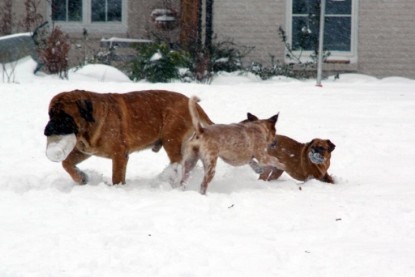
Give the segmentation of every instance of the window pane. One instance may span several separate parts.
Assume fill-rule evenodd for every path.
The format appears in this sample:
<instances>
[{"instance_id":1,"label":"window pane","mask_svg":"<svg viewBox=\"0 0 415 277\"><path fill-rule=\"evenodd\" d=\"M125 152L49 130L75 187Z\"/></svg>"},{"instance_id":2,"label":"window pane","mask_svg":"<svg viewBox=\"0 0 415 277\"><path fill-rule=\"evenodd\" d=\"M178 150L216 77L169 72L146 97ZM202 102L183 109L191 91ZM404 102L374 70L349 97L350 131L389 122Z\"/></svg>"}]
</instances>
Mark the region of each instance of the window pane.
<instances>
[{"instance_id":1,"label":"window pane","mask_svg":"<svg viewBox=\"0 0 415 277\"><path fill-rule=\"evenodd\" d=\"M325 24L324 46L324 50L333 51L351 51L351 17L326 17ZM293 50L300 50L313 51L318 49L319 29L319 24L310 19L306 16L297 16L293 18L293 33L292 46Z\"/></svg>"},{"instance_id":2,"label":"window pane","mask_svg":"<svg viewBox=\"0 0 415 277\"><path fill-rule=\"evenodd\" d=\"M292 14L315 14L319 13L320 0L293 0L293 5ZM326 0L326 14L351 14L352 0Z\"/></svg>"},{"instance_id":3,"label":"window pane","mask_svg":"<svg viewBox=\"0 0 415 277\"><path fill-rule=\"evenodd\" d=\"M292 24L292 46L293 50L314 50L318 44L318 23L314 20L310 20L309 16L294 16Z\"/></svg>"},{"instance_id":4,"label":"window pane","mask_svg":"<svg viewBox=\"0 0 415 277\"><path fill-rule=\"evenodd\" d=\"M92 0L91 6L91 10L92 18L91 18L93 22L100 21L106 21L105 10L106 12L106 0Z\"/></svg>"},{"instance_id":5,"label":"window pane","mask_svg":"<svg viewBox=\"0 0 415 277\"><path fill-rule=\"evenodd\" d=\"M326 14L345 14L350 15L351 13L351 0L327 0L326 5Z\"/></svg>"},{"instance_id":6,"label":"window pane","mask_svg":"<svg viewBox=\"0 0 415 277\"><path fill-rule=\"evenodd\" d=\"M81 21L82 19L82 0L68 0L68 21Z\"/></svg>"},{"instance_id":7,"label":"window pane","mask_svg":"<svg viewBox=\"0 0 415 277\"><path fill-rule=\"evenodd\" d=\"M319 1L317 0L293 0L293 8L292 13L295 14L316 14L319 9Z\"/></svg>"},{"instance_id":8,"label":"window pane","mask_svg":"<svg viewBox=\"0 0 415 277\"><path fill-rule=\"evenodd\" d=\"M351 17L328 17L325 21L324 49L331 51L351 51Z\"/></svg>"},{"instance_id":9,"label":"window pane","mask_svg":"<svg viewBox=\"0 0 415 277\"><path fill-rule=\"evenodd\" d=\"M108 10L107 21L121 21L121 0L108 0Z\"/></svg>"},{"instance_id":10,"label":"window pane","mask_svg":"<svg viewBox=\"0 0 415 277\"><path fill-rule=\"evenodd\" d=\"M66 1L64 0L52 0L52 20L57 21L66 21Z\"/></svg>"}]
</instances>

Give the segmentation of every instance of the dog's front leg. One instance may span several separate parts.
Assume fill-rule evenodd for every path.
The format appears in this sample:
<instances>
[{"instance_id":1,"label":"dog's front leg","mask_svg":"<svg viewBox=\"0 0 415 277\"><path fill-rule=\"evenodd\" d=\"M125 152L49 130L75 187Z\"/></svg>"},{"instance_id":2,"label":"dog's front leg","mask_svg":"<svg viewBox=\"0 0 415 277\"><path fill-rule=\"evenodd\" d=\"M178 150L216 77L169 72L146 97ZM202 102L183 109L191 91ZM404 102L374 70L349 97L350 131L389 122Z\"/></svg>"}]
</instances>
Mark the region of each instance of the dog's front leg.
<instances>
[{"instance_id":1,"label":"dog's front leg","mask_svg":"<svg viewBox=\"0 0 415 277\"><path fill-rule=\"evenodd\" d=\"M63 168L64 168L75 182L82 185L87 183L88 181L87 175L78 168L75 166L79 163L89 158L91 156L78 151L75 147L70 154L68 156L62 163Z\"/></svg>"},{"instance_id":2,"label":"dog's front leg","mask_svg":"<svg viewBox=\"0 0 415 277\"><path fill-rule=\"evenodd\" d=\"M264 167L260 166L258 162L255 159L251 159L249 162L249 166L256 172L254 173L260 174L264 172Z\"/></svg>"},{"instance_id":3,"label":"dog's front leg","mask_svg":"<svg viewBox=\"0 0 415 277\"><path fill-rule=\"evenodd\" d=\"M334 184L334 181L332 177L327 173L326 173L321 180L322 181L328 183Z\"/></svg>"},{"instance_id":4,"label":"dog's front leg","mask_svg":"<svg viewBox=\"0 0 415 277\"><path fill-rule=\"evenodd\" d=\"M266 154L258 158L257 156L257 158L260 164L263 166L265 165L272 166L276 167L277 169L285 171L285 165L279 161L279 159L273 156Z\"/></svg>"},{"instance_id":5,"label":"dog's front leg","mask_svg":"<svg viewBox=\"0 0 415 277\"><path fill-rule=\"evenodd\" d=\"M281 176L284 171L282 170L280 170L275 167L269 166L267 166L263 168L264 170L259 176L259 178L260 180L269 181L277 179Z\"/></svg>"},{"instance_id":6,"label":"dog's front leg","mask_svg":"<svg viewBox=\"0 0 415 277\"><path fill-rule=\"evenodd\" d=\"M118 153L113 156L112 161L112 183L115 185L121 184L125 184L126 170L129 156L128 155L128 154L122 151L121 153Z\"/></svg>"}]
</instances>

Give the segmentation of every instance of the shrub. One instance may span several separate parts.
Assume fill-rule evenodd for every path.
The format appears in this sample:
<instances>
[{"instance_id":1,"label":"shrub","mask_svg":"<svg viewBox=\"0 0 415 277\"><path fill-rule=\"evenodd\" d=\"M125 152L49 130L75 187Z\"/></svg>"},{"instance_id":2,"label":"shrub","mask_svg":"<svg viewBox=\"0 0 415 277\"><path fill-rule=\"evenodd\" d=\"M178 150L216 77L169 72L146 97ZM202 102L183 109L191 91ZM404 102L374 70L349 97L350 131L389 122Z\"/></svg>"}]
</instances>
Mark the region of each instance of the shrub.
<instances>
[{"instance_id":1,"label":"shrub","mask_svg":"<svg viewBox=\"0 0 415 277\"><path fill-rule=\"evenodd\" d=\"M168 82L173 79L181 79L185 78L182 68L186 69L190 67L191 63L190 55L184 51L171 50L166 43L153 43L140 46L137 49L137 57L132 63L131 73L130 78L133 80L138 80L145 79L151 82Z\"/></svg>"},{"instance_id":2,"label":"shrub","mask_svg":"<svg viewBox=\"0 0 415 277\"><path fill-rule=\"evenodd\" d=\"M47 39L46 47L40 51L40 55L43 62L46 67L47 71L52 74L58 74L62 79L63 77L67 78L68 62L68 55L70 48L70 44L68 36L61 31L59 27L54 27L51 33Z\"/></svg>"},{"instance_id":3,"label":"shrub","mask_svg":"<svg viewBox=\"0 0 415 277\"><path fill-rule=\"evenodd\" d=\"M232 41L229 40L225 41L218 41L213 44L211 48L211 58L212 70L214 73L222 71L228 72L232 72L244 69L243 68L242 63L243 56L244 58L253 48L239 46Z\"/></svg>"},{"instance_id":4,"label":"shrub","mask_svg":"<svg viewBox=\"0 0 415 277\"><path fill-rule=\"evenodd\" d=\"M263 80L266 80L271 78L275 76L281 76L292 77L296 78L297 77L292 64L285 64L278 61L278 60L275 62L274 56L270 56L271 58L271 66L269 67L264 67L262 64L258 63L253 63L247 68L245 70L254 74L258 76Z\"/></svg>"}]
</instances>

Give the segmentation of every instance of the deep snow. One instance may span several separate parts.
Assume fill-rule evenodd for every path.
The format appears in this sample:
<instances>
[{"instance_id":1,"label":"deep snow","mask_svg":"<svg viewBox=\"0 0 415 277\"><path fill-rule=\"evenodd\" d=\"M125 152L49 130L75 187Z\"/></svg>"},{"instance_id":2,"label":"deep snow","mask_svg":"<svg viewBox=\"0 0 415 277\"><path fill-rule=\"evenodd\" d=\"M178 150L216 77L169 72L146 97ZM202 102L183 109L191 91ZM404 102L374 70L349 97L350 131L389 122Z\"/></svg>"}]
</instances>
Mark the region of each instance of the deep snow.
<instances>
[{"instance_id":1,"label":"deep snow","mask_svg":"<svg viewBox=\"0 0 415 277\"><path fill-rule=\"evenodd\" d=\"M415 276L415 166L415 81L396 77L379 80L369 76L351 74L323 81L323 88L315 87L315 81L300 81L284 78L260 81L253 76L223 74L215 78L211 85L175 83L167 84L132 83L120 72L108 66L90 65L69 74L69 80L62 80L54 76L32 76L35 62L25 58L16 69L15 83L0 83L0 156L0 276L319 276ZM329 171L338 183L331 185L312 180L302 184L284 174L279 181L261 182L248 166L235 168L219 161L216 175L209 187L207 197L198 193L202 172L199 166L192 176L186 191L171 188L162 174L169 162L163 150L156 154L149 150L131 155L127 171L127 184L123 186L108 186L111 176L111 161L94 157L79 165L90 175L91 183L84 186L75 185L59 163L50 162L45 155L46 138L42 134L48 119L48 103L55 94L76 88L102 92L123 92L146 89L167 89L202 98L200 103L214 122L229 123L244 119L248 111L260 117L268 117L279 111L278 132L305 143L315 137L328 138L336 144Z\"/></svg>"}]
</instances>

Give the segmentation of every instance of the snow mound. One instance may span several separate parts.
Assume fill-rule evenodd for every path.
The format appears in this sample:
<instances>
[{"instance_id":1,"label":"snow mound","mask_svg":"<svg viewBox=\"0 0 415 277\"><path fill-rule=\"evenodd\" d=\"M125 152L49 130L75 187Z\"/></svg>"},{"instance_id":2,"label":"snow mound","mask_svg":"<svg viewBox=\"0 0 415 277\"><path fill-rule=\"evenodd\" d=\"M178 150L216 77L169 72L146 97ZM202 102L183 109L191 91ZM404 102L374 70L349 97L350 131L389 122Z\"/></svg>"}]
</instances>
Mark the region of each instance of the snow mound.
<instances>
[{"instance_id":1,"label":"snow mound","mask_svg":"<svg viewBox=\"0 0 415 277\"><path fill-rule=\"evenodd\" d=\"M107 65L99 64L89 64L91 65L86 65L79 69L75 70L76 69L71 69L69 73L69 79L72 80L84 81L89 79L90 80L94 80L102 82L132 82L124 73L117 69L113 67Z\"/></svg>"}]
</instances>

